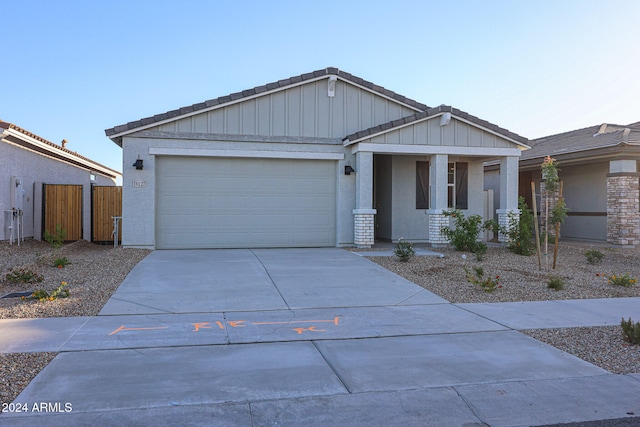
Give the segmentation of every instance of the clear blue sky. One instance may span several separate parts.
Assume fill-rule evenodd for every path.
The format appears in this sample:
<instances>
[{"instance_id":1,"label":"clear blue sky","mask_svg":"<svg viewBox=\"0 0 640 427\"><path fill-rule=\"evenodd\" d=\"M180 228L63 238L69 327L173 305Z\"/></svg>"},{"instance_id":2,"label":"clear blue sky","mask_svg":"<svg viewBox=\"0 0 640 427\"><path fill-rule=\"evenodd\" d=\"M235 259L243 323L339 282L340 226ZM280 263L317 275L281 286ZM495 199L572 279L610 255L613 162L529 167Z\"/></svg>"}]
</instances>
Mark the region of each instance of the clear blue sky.
<instances>
[{"instance_id":1,"label":"clear blue sky","mask_svg":"<svg viewBox=\"0 0 640 427\"><path fill-rule=\"evenodd\" d=\"M127 122L329 66L334 66L430 106L451 105L531 139L606 122L624 124L640 121L640 0L591 0L417 1L401 0L331 1L247 1L45 0L0 0L2 61L0 68L0 119L11 122L55 143L68 139L68 148L121 172L121 149L105 136L104 130Z\"/></svg>"}]
</instances>

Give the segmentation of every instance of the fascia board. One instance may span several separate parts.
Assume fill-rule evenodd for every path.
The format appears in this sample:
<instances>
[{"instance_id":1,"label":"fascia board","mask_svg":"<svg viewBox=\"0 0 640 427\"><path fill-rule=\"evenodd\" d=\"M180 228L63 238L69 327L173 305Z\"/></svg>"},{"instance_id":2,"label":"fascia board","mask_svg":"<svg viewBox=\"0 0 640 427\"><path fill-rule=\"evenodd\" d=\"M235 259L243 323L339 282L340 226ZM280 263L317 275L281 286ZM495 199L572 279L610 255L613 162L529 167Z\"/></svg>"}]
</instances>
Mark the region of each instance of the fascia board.
<instances>
[{"instance_id":1,"label":"fascia board","mask_svg":"<svg viewBox=\"0 0 640 427\"><path fill-rule=\"evenodd\" d=\"M365 143L359 143L352 146L352 153L365 152L370 152L384 154L400 154L423 155L429 155L444 154L462 156L470 156L493 157L511 156L520 157L522 149L516 148L502 148L480 147L447 146L421 145L386 144Z\"/></svg>"},{"instance_id":2,"label":"fascia board","mask_svg":"<svg viewBox=\"0 0 640 427\"><path fill-rule=\"evenodd\" d=\"M13 136L13 137L18 138L33 146L55 155L63 157L75 163L80 163L85 166L87 170L98 172L111 177L115 175L117 177L122 176L121 173L93 162L84 159L76 156L63 150L58 150L48 144L45 143L16 130L12 128L5 130L4 134ZM5 143L14 144L10 141L4 140ZM58 158L50 157L57 161L62 161ZM44 153L35 152L39 155Z\"/></svg>"}]
</instances>

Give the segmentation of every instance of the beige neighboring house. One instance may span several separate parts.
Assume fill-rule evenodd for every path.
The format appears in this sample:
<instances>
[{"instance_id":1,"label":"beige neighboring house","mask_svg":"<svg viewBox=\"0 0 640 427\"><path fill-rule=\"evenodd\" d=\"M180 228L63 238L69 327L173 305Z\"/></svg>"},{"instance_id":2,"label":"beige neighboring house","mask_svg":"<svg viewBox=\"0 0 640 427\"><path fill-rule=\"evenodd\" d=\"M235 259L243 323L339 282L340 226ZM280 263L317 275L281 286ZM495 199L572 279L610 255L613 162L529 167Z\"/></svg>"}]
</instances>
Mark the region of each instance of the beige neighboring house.
<instances>
[{"instance_id":1,"label":"beige neighboring house","mask_svg":"<svg viewBox=\"0 0 640 427\"><path fill-rule=\"evenodd\" d=\"M0 120L0 240L10 240L12 236L17 239L19 221L21 223L20 232L23 238L43 239L43 185L82 185L81 221L81 234L83 239L91 241L91 189L92 185L115 186L120 173L83 156L65 147L65 140L59 146L14 124Z\"/></svg>"},{"instance_id":2,"label":"beige neighboring house","mask_svg":"<svg viewBox=\"0 0 640 427\"><path fill-rule=\"evenodd\" d=\"M483 165L485 161L497 161L501 171L497 216L504 221L509 213L517 211L518 161L522 150L528 148L528 139L451 106L431 107L333 67L329 67L109 128L105 134L123 149L123 246L157 249L370 246L378 239L395 242L400 238L437 245L447 243L439 230L450 221L442 212L454 206L469 214L484 214Z\"/></svg>"},{"instance_id":3,"label":"beige neighboring house","mask_svg":"<svg viewBox=\"0 0 640 427\"><path fill-rule=\"evenodd\" d=\"M602 124L549 136L530 141L531 149L522 153L519 164L520 195L525 197L528 205L532 206L531 181L536 183L537 202L540 210L540 198L541 164L547 155L557 160L560 178L563 182L563 193L569 212L560 232L563 238L608 242L620 246L640 246L640 203L639 198L640 122L628 125ZM498 173L489 167L485 176L487 189L497 187Z\"/></svg>"}]
</instances>

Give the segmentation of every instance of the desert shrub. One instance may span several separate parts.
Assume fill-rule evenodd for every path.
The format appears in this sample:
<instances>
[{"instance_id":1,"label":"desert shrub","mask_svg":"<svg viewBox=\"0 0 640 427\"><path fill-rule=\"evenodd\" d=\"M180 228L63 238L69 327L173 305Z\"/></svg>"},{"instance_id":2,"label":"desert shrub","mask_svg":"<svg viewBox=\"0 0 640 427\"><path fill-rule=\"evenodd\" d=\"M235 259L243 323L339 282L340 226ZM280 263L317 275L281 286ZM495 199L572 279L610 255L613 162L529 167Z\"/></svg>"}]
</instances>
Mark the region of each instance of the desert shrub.
<instances>
[{"instance_id":1,"label":"desert shrub","mask_svg":"<svg viewBox=\"0 0 640 427\"><path fill-rule=\"evenodd\" d=\"M23 268L21 269L11 269L6 275L6 280L12 283L38 283L43 281L43 276L29 269Z\"/></svg>"},{"instance_id":2,"label":"desert shrub","mask_svg":"<svg viewBox=\"0 0 640 427\"><path fill-rule=\"evenodd\" d=\"M547 286L549 289L553 289L557 291L562 290L564 287L564 280L562 277L558 276L550 276L547 281Z\"/></svg>"},{"instance_id":3,"label":"desert shrub","mask_svg":"<svg viewBox=\"0 0 640 427\"><path fill-rule=\"evenodd\" d=\"M44 238L47 243L54 249L59 249L62 245L66 237L66 230L64 230L60 224L56 224L56 230L52 233L47 230L45 230L44 234Z\"/></svg>"},{"instance_id":4,"label":"desert shrub","mask_svg":"<svg viewBox=\"0 0 640 427\"><path fill-rule=\"evenodd\" d=\"M447 226L441 228L441 232L450 242L456 251L466 251L474 253L481 258L487 249L486 243L477 241L480 231L489 227L487 224L482 225L482 217L479 215L472 215L466 218L460 210L456 209L442 212L444 215L454 218L455 226L454 228Z\"/></svg>"},{"instance_id":5,"label":"desert shrub","mask_svg":"<svg viewBox=\"0 0 640 427\"><path fill-rule=\"evenodd\" d=\"M67 288L67 282L62 282L60 286L50 293L45 290L38 290L34 292L29 296L21 298L23 299L36 299L41 302L48 301L53 301L59 298L66 298L70 295L70 291Z\"/></svg>"},{"instance_id":6,"label":"desert shrub","mask_svg":"<svg viewBox=\"0 0 640 427\"><path fill-rule=\"evenodd\" d=\"M70 264L70 261L65 257L60 257L62 258L57 258L54 262L54 267L61 268L65 267L66 265Z\"/></svg>"},{"instance_id":7,"label":"desert shrub","mask_svg":"<svg viewBox=\"0 0 640 427\"><path fill-rule=\"evenodd\" d=\"M584 251L584 255L587 261L587 263L592 265L599 264L602 260L604 258L604 254L598 250L594 249Z\"/></svg>"},{"instance_id":8,"label":"desert shrub","mask_svg":"<svg viewBox=\"0 0 640 427\"><path fill-rule=\"evenodd\" d=\"M394 254L398 257L401 262L408 262L415 253L414 248L413 250L413 245L409 242L400 238L394 249Z\"/></svg>"},{"instance_id":9,"label":"desert shrub","mask_svg":"<svg viewBox=\"0 0 640 427\"><path fill-rule=\"evenodd\" d=\"M637 279L632 277L627 273L621 275L616 275L606 276L608 280L608 284L625 287L630 287L636 284Z\"/></svg>"},{"instance_id":10,"label":"desert shrub","mask_svg":"<svg viewBox=\"0 0 640 427\"><path fill-rule=\"evenodd\" d=\"M468 282L481 287L484 291L490 293L494 291L498 288L503 288L499 284L500 280L500 276L490 277L484 278L484 270L482 266L477 266L473 268L473 273L469 271L466 267L463 267Z\"/></svg>"},{"instance_id":11,"label":"desert shrub","mask_svg":"<svg viewBox=\"0 0 640 427\"><path fill-rule=\"evenodd\" d=\"M629 342L640 346L640 322L633 323L633 322L630 316L629 319L625 321L623 317L621 321L622 332L624 339Z\"/></svg>"}]
</instances>

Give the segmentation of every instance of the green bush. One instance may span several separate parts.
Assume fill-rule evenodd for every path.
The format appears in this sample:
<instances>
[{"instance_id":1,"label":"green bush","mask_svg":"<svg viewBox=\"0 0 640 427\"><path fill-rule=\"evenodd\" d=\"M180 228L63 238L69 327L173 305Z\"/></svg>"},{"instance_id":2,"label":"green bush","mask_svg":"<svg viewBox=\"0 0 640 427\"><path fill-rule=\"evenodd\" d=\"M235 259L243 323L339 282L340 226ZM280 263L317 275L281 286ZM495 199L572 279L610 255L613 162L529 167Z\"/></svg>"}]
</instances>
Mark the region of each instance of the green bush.
<instances>
[{"instance_id":1,"label":"green bush","mask_svg":"<svg viewBox=\"0 0 640 427\"><path fill-rule=\"evenodd\" d=\"M550 276L548 279L547 283L547 287L550 289L555 289L553 290L559 291L563 289L564 287L564 280L562 277L556 276Z\"/></svg>"},{"instance_id":2,"label":"green bush","mask_svg":"<svg viewBox=\"0 0 640 427\"><path fill-rule=\"evenodd\" d=\"M415 255L415 252L411 243L400 238L394 249L394 254L398 257L401 262L408 262L411 257Z\"/></svg>"},{"instance_id":3,"label":"green bush","mask_svg":"<svg viewBox=\"0 0 640 427\"><path fill-rule=\"evenodd\" d=\"M517 254L527 256L532 255L535 251L535 241L533 235L534 220L532 211L530 210L523 197L519 197L518 206L520 213L519 217L509 213L509 230L505 233L508 237L508 242L507 246L510 251Z\"/></svg>"},{"instance_id":4,"label":"green bush","mask_svg":"<svg viewBox=\"0 0 640 427\"><path fill-rule=\"evenodd\" d=\"M626 322L623 317L621 321L622 333L625 340L633 344L640 345L640 322L633 323L631 316Z\"/></svg>"},{"instance_id":5,"label":"green bush","mask_svg":"<svg viewBox=\"0 0 640 427\"><path fill-rule=\"evenodd\" d=\"M454 218L455 224L454 228L446 226L441 228L441 232L450 242L456 251L466 251L471 252L481 259L483 254L486 253L487 248L485 243L477 240L481 231L490 227L486 224L482 225L482 217L478 215L472 215L466 218L460 210L456 209L442 212L444 215Z\"/></svg>"},{"instance_id":6,"label":"green bush","mask_svg":"<svg viewBox=\"0 0 640 427\"><path fill-rule=\"evenodd\" d=\"M6 280L13 283L38 283L43 281L43 276L29 269L23 268L21 269L11 269L6 275Z\"/></svg>"},{"instance_id":7,"label":"green bush","mask_svg":"<svg viewBox=\"0 0 640 427\"><path fill-rule=\"evenodd\" d=\"M598 250L594 249L592 249L584 252L584 254L588 263L588 264L595 265L601 263L602 259L604 258L604 254Z\"/></svg>"}]
</instances>

